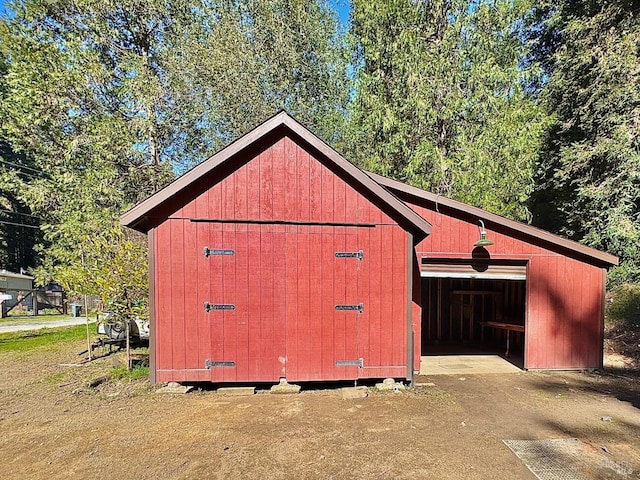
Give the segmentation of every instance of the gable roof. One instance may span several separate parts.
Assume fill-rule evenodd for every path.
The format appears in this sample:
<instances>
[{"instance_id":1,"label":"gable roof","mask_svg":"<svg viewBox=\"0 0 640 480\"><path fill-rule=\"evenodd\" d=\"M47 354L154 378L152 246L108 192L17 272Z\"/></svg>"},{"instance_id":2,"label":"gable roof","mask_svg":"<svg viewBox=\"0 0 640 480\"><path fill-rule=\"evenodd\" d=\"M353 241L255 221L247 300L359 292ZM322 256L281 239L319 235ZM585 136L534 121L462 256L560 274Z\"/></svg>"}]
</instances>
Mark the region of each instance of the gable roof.
<instances>
[{"instance_id":1,"label":"gable roof","mask_svg":"<svg viewBox=\"0 0 640 480\"><path fill-rule=\"evenodd\" d=\"M416 243L431 233L431 225L402 201L360 169L346 160L342 156L285 112L281 111L183 175L150 197L136 205L120 217L121 224L142 232L147 232L158 220L153 214L175 201L179 204L182 194L195 186L205 177L215 175L209 186L214 184L226 177L224 166L230 163L239 156L270 140L282 138L287 134L312 151L320 162L331 167L334 171L338 171L347 183L359 186L369 200L373 201L401 226L406 230L414 234ZM252 157L248 153L246 162Z\"/></svg>"},{"instance_id":2,"label":"gable roof","mask_svg":"<svg viewBox=\"0 0 640 480\"><path fill-rule=\"evenodd\" d=\"M437 209L451 212L452 216L469 217L469 219L482 219L488 228L510 234L516 233L530 242L544 245L548 248L572 253L579 257L589 259L591 263L608 266L618 265L619 261L618 257L567 239L538 228L500 216L470 205L443 197L416 187L369 172L367 172L370 177L380 184L389 189L405 201L417 200L423 203L433 204Z\"/></svg>"}]
</instances>

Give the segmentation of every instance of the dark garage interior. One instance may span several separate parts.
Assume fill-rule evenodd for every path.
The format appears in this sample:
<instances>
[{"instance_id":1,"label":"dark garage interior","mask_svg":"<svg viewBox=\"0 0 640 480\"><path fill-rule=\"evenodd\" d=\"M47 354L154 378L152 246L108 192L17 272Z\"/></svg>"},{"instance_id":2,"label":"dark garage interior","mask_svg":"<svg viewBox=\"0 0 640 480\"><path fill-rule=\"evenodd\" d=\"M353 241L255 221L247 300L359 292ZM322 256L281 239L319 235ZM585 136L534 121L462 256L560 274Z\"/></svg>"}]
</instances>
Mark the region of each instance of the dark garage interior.
<instances>
[{"instance_id":1,"label":"dark garage interior","mask_svg":"<svg viewBox=\"0 0 640 480\"><path fill-rule=\"evenodd\" d=\"M494 352L509 356L515 363L523 356L525 315L526 280L431 277L422 279L422 349L423 355L461 354ZM509 349L507 355L507 335L509 335Z\"/></svg>"}]
</instances>

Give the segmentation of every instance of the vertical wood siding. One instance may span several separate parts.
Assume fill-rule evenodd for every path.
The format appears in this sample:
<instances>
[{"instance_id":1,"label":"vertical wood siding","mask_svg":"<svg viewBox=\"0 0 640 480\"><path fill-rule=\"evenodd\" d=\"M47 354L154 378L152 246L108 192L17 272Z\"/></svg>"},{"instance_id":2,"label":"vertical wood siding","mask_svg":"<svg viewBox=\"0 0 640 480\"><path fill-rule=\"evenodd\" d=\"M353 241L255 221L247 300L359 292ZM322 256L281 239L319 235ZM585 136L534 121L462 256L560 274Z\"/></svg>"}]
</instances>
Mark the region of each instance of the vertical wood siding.
<instances>
[{"instance_id":1,"label":"vertical wood siding","mask_svg":"<svg viewBox=\"0 0 640 480\"><path fill-rule=\"evenodd\" d=\"M244 220L337 223L350 223L395 225L396 223L351 186L290 139L286 137L242 166L222 181L170 215L174 219L193 218L192 212L197 212L196 217L223 220Z\"/></svg>"},{"instance_id":2,"label":"vertical wood siding","mask_svg":"<svg viewBox=\"0 0 640 480\"><path fill-rule=\"evenodd\" d=\"M593 368L601 366L602 330L602 269L597 267L532 244L516 237L488 230L488 237L495 243L487 248L493 258L529 260L526 286L525 367L532 369L568 369ZM417 257L470 258L474 243L479 237L478 224L468 222L416 205L409 205L433 225L433 233L416 247Z\"/></svg>"},{"instance_id":3,"label":"vertical wood siding","mask_svg":"<svg viewBox=\"0 0 640 480\"><path fill-rule=\"evenodd\" d=\"M212 381L217 382L274 381L284 377L291 381L356 379L366 377L405 377L407 372L407 233L378 208L286 136L181 209L155 229L156 381ZM204 248L233 250L235 255L203 255ZM204 303L234 305L234 310L204 310ZM335 305L355 305L364 303L364 312L336 310ZM355 252L362 250L365 258L336 258L335 252ZM329 223L333 225L276 224L270 221ZM363 361L363 369L356 365L336 366L337 361ZM195 222L191 219L235 220L240 223ZM233 366L205 367L205 362L233 362Z\"/></svg>"}]
</instances>

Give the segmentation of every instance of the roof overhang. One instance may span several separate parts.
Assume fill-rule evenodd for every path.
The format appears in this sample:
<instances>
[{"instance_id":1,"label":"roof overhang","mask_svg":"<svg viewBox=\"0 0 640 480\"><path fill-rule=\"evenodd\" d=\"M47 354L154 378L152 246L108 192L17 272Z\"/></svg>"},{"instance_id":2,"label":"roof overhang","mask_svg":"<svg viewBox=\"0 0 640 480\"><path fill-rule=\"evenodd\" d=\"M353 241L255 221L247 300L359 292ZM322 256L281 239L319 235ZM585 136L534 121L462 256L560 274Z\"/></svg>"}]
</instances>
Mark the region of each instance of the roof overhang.
<instances>
[{"instance_id":1,"label":"roof overhang","mask_svg":"<svg viewBox=\"0 0 640 480\"><path fill-rule=\"evenodd\" d=\"M221 181L228 173L224 166L241 156L249 153L258 146L268 144L287 135L292 137L321 158L318 159L334 172L339 174L349 183L356 186L374 203L406 230L412 233L416 243L431 233L431 225L391 192L382 186L369 175L345 159L332 148L285 112L281 111L183 175L150 197L136 205L120 217L120 221L124 225L144 233L158 223L160 219L154 217L164 207L180 198L183 193L206 178L209 186Z\"/></svg>"},{"instance_id":2,"label":"roof overhang","mask_svg":"<svg viewBox=\"0 0 640 480\"><path fill-rule=\"evenodd\" d=\"M618 257L610 254L564 238L533 226L518 222L470 205L443 197L416 187L369 172L370 176L378 183L389 189L403 200L412 203L427 203L437 207L440 212L463 218L474 218L483 220L487 228L520 237L529 242L553 249L572 254L580 259L599 266L606 267L618 265L619 261Z\"/></svg>"},{"instance_id":3,"label":"roof overhang","mask_svg":"<svg viewBox=\"0 0 640 480\"><path fill-rule=\"evenodd\" d=\"M5 277L17 279L32 280L34 280L34 277L32 276L16 273L5 270L0 270L0 277Z\"/></svg>"}]
</instances>

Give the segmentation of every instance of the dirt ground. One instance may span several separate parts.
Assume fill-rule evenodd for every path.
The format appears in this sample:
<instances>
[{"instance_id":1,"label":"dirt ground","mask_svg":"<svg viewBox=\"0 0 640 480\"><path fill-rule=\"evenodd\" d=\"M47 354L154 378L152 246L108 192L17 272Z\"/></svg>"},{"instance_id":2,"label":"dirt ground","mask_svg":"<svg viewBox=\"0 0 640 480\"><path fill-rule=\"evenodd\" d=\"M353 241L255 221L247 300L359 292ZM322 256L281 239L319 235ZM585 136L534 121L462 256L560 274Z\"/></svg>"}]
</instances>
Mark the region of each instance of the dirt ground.
<instances>
[{"instance_id":1,"label":"dirt ground","mask_svg":"<svg viewBox=\"0 0 640 480\"><path fill-rule=\"evenodd\" d=\"M530 373L418 378L417 382L434 384L396 393L371 390L367 399L343 400L338 389L303 390L300 395L282 396L260 393L250 397L226 397L207 390L181 395L156 394L147 381L111 381L91 389L86 383L110 370L113 357L82 366L60 366L76 362L82 341L54 349L0 354L0 462L3 479L133 478L142 479L182 478L339 479L535 479L528 469L501 441L511 439L578 438L625 468L625 477L599 472L592 478L640 478L640 378L631 371L619 371L617 376L603 373Z\"/></svg>"}]
</instances>

